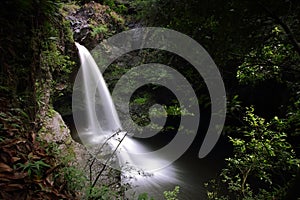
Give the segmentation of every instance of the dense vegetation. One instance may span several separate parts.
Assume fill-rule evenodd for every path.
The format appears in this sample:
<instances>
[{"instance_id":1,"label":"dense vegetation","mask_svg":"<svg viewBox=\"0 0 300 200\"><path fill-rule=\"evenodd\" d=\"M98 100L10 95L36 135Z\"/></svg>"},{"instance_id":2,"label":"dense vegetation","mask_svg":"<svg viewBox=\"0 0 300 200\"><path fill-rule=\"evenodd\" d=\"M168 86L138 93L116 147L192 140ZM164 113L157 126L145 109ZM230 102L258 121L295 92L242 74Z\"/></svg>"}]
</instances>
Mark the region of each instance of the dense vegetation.
<instances>
[{"instance_id":1,"label":"dense vegetation","mask_svg":"<svg viewBox=\"0 0 300 200\"><path fill-rule=\"evenodd\" d=\"M228 108L226 127L223 132L233 146L233 154L225 160L226 164L218 177L207 184L209 199L296 199L299 193L296 189L299 182L299 79L300 46L299 41L299 13L300 5L298 1L217 1L195 1L191 0L181 1L137 1L133 3L136 8L138 15L146 25L167 27L180 31L192 37L205 47L219 67L226 85L228 98ZM191 77L193 73L185 73L186 76ZM181 62L176 59L172 62ZM200 82L197 87L203 86Z\"/></svg>"},{"instance_id":2,"label":"dense vegetation","mask_svg":"<svg viewBox=\"0 0 300 200\"><path fill-rule=\"evenodd\" d=\"M67 189L66 181L61 166L66 165L73 156L72 154L64 161L55 160L59 150L56 144L43 142L39 133L45 125L45 118L53 114L52 103L52 96L57 92L56 88L68 81L66 76L74 66L74 61L70 60L71 51L73 47L71 33L67 24L59 13L59 2L37 1L1 1L1 34L0 50L1 58L1 73L0 77L1 85L1 134L0 138L1 146L1 199L54 199L61 198L66 199L71 198L76 192Z\"/></svg>"},{"instance_id":3,"label":"dense vegetation","mask_svg":"<svg viewBox=\"0 0 300 200\"><path fill-rule=\"evenodd\" d=\"M219 174L207 183L207 195L209 199L295 199L300 196L298 187L300 183L300 57L300 2L296 0L247 0L243 1L235 0L224 1L218 0L207 1L203 0L132 0L128 1L110 0L97 1L109 7L102 7L105 24L92 18L87 40L83 41L87 46L92 47L104 38L126 29L126 25L158 26L173 29L188 35L200 43L213 58L220 70L226 86L228 106L226 125L223 131L223 135L231 145L233 149ZM75 199L79 190L86 186L75 181L81 173L69 165L74 156L67 158L59 158L60 151L56 144L48 144L38 135L45 130L47 117L53 117L53 107L66 117L70 114L72 78L76 72L78 60L72 32L66 16L89 1L79 1L75 2L61 1L16 0L12 1L1 1L0 6L0 134L0 199ZM146 50L134 54L139 54L140 59L135 64L142 62L159 62L173 66L192 82L203 111L203 115L209 117L210 100L205 85L186 61L169 53ZM168 124L173 127L176 123L177 106L175 97L158 87L149 85L132 97L133 118L140 124L147 124L149 117L145 111L156 101L165 104L169 115L172 115L175 122ZM86 196L90 199L109 199L111 194L115 199L122 194L114 193L108 186L99 190L90 190ZM114 87L117 78L128 69L116 64L105 73L110 88ZM166 199L175 199L179 190L177 186L174 191L165 192ZM138 199L148 199L147 194L142 194ZM107 21L107 13L114 17ZM80 35L76 40L83 39ZM165 131L171 131L169 126Z\"/></svg>"}]
</instances>

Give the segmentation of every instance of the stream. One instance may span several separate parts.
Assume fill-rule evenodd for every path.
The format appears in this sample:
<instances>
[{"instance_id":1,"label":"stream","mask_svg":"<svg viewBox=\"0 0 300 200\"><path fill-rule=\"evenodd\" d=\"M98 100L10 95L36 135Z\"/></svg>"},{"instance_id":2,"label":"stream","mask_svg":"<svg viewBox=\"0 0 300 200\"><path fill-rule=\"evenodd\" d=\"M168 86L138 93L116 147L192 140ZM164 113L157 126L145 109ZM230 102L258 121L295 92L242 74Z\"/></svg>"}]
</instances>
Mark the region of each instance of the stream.
<instances>
[{"instance_id":1,"label":"stream","mask_svg":"<svg viewBox=\"0 0 300 200\"><path fill-rule=\"evenodd\" d=\"M130 199L135 199L140 193L148 193L149 197L156 199L163 199L163 192L169 190L173 190L176 185L180 187L179 199L206 199L206 191L203 184L213 177L222 166L223 159L227 151L226 145L220 140L212 152L205 158L199 159L198 154L204 135L199 134L205 131L205 126L201 126L196 135L183 134L181 137L195 137L192 144L189 148L180 158L170 162L169 158L173 152L152 154L156 151L158 146L171 143L179 132L175 134L174 138L169 136L175 133L159 134L154 137L146 138L135 138L134 135L128 135L123 129L121 123L110 94L101 73L89 51L82 45L76 43L79 53L81 61L81 68L74 84L73 97L73 115L76 128L83 145L103 163L107 164L111 167L122 171L122 185L127 183L132 187L126 192L126 196ZM111 159L116 153L117 159ZM177 145L181 145L180 140ZM118 152L113 150L118 148Z\"/></svg>"}]
</instances>

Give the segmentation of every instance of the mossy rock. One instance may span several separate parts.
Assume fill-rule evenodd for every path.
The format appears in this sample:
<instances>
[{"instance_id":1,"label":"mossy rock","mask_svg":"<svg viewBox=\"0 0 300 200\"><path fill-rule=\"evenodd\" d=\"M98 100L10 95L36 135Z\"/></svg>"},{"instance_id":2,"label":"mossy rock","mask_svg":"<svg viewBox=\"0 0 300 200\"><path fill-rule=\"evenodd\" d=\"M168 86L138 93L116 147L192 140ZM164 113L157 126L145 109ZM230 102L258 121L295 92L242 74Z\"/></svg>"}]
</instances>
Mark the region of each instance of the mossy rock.
<instances>
[{"instance_id":1,"label":"mossy rock","mask_svg":"<svg viewBox=\"0 0 300 200\"><path fill-rule=\"evenodd\" d=\"M74 36L74 40L82 44L88 48L88 49L92 49L104 39L117 33L125 30L125 24L124 26L125 21L122 16L119 15L107 6L96 3L92 1L84 5L78 9L74 9L74 5L70 9L64 8L70 13L66 17L70 22L73 32Z\"/></svg>"}]
</instances>

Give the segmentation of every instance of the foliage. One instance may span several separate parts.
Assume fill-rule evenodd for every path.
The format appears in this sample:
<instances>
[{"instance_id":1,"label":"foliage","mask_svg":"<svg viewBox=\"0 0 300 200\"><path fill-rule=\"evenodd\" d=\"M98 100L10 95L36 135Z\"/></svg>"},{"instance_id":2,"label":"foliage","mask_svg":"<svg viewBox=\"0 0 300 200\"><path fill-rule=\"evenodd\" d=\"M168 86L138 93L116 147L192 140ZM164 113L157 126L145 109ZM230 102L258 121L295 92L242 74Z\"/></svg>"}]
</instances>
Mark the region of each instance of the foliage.
<instances>
[{"instance_id":1,"label":"foliage","mask_svg":"<svg viewBox=\"0 0 300 200\"><path fill-rule=\"evenodd\" d=\"M179 186L175 186L174 190L170 191L166 191L164 192L164 196L166 200L178 200L177 194L178 196L180 188Z\"/></svg>"},{"instance_id":2,"label":"foliage","mask_svg":"<svg viewBox=\"0 0 300 200\"><path fill-rule=\"evenodd\" d=\"M21 114L17 109L13 109L5 112L0 112L0 123L4 126L0 129L3 139L0 146L2 155L5 155L0 158L1 172L1 182L2 186L1 191L1 199L22 199L24 196L29 199L41 199L50 196L54 198L71 198L70 193L66 194L66 189L63 191L60 189L63 181L59 181L53 177L59 174L57 171L61 165L57 165L58 159L54 160L53 158L58 158L60 154L57 144L42 142L34 131L28 132L30 123L28 121L31 119L25 114ZM60 180L66 177L59 176ZM2 120L4 116L6 120Z\"/></svg>"},{"instance_id":3,"label":"foliage","mask_svg":"<svg viewBox=\"0 0 300 200\"><path fill-rule=\"evenodd\" d=\"M141 193L143 194L139 194L138 199L139 200L154 200L152 196L150 199L147 193Z\"/></svg>"},{"instance_id":4,"label":"foliage","mask_svg":"<svg viewBox=\"0 0 300 200\"><path fill-rule=\"evenodd\" d=\"M289 142L291 143L294 148L296 153L298 156L299 158L300 152L300 145L298 141L299 141L300 135L300 98L299 94L295 97L294 102L294 103L289 106L286 116L286 119L284 119L285 130L290 136Z\"/></svg>"},{"instance_id":5,"label":"foliage","mask_svg":"<svg viewBox=\"0 0 300 200\"><path fill-rule=\"evenodd\" d=\"M94 37L99 34L105 34L103 35L107 34L108 30L107 26L106 25L102 25L102 24L95 27L94 25L92 28L93 29L92 33L91 33L93 37Z\"/></svg>"},{"instance_id":6,"label":"foliage","mask_svg":"<svg viewBox=\"0 0 300 200\"><path fill-rule=\"evenodd\" d=\"M156 0L148 1L139 0L131 2L138 12L140 19L144 19L145 24L156 25L172 28L187 34L194 38L207 48L220 68L223 74L232 74L224 79L231 83L237 81L251 87L259 83L264 83L269 80L275 80L281 84L288 82L296 83L295 67L299 61L299 56L295 50L295 46L285 25L288 25L293 32L297 33L297 17L297 4L292 1L276 1L270 5L268 1L261 1L262 4L266 4L268 9L258 3L249 1L244 2L236 1L219 1L215 0L211 2L199 1L166 1ZM221 175L224 186L228 192L224 197L240 199L271 199L275 196L285 195L286 188L293 177L293 172L297 171L298 165L291 147L287 141L288 135L284 134L287 127L297 125L297 112L290 112L291 117L287 119L290 123L286 124L284 120L274 117L269 122L253 114L253 110L249 109L246 113L243 127L232 127L240 133L235 133L230 136L230 140L234 147L233 156L226 160L227 165L222 171ZM135 119L142 124L148 122L148 115L144 112L139 112L143 109L147 111L155 98L151 95L142 94L132 97L131 108L140 107L134 111ZM178 106L170 105L164 107L169 115L177 115L182 113ZM188 79L197 79L199 75L189 71L185 65L180 69ZM105 26L94 26L92 35L107 33ZM115 1L108 0L103 2L115 10L119 9ZM284 19L284 25L267 10L275 11L280 19ZM121 72L111 71L117 76L122 75L125 69L121 67ZM212 191L211 195L218 199L220 195ZM201 84L194 83L198 92ZM100 195L101 191L94 191L94 196ZM166 75L162 73L160 78L166 79ZM151 92L153 86L146 89ZM174 58L173 63L179 60ZM296 129L291 128L289 133ZM282 8L279 12L276 8Z\"/></svg>"},{"instance_id":7,"label":"foliage","mask_svg":"<svg viewBox=\"0 0 300 200\"><path fill-rule=\"evenodd\" d=\"M284 128L284 122L276 117L269 122L267 122L262 118L255 115L253 108L248 108L244 119L245 125L237 130L236 136L229 136L230 141L233 145L234 149L233 155L226 159L226 167L222 169L220 176L225 188L223 192L225 196L222 195L215 190L218 186L214 186L217 182L211 182L212 188L216 191L210 191L208 195L210 199L228 198L231 199L273 199L275 198L284 199L287 188L300 168L299 167L300 160L296 158L295 153L290 145L287 141L287 135L282 131Z\"/></svg>"},{"instance_id":8,"label":"foliage","mask_svg":"<svg viewBox=\"0 0 300 200\"><path fill-rule=\"evenodd\" d=\"M0 119L1 123L1 146L7 149L1 149L7 156L1 157L0 163L4 163L11 174L0 174L6 179L1 179L1 199L40 199L44 198L65 199L70 198L74 191L68 191L58 184L58 180L53 181L54 174L59 167L54 157L57 157L57 148L47 147L38 139L38 134L42 127L42 118L46 116L51 106L50 95L62 82L65 83L74 64L70 57L70 43L72 35L68 24L63 19L59 12L60 5L60 1L27 1L1 1L0 10L1 26L7 27L4 31L0 31L1 38L3 38L0 43L1 49L0 68L1 94L2 90L6 90L5 95L1 96L1 116L6 118ZM15 169L10 170L11 166Z\"/></svg>"},{"instance_id":9,"label":"foliage","mask_svg":"<svg viewBox=\"0 0 300 200\"><path fill-rule=\"evenodd\" d=\"M103 3L104 5L108 5L111 9L120 14L125 14L128 10L127 6L123 3L121 2L117 2L113 0L104 0Z\"/></svg>"},{"instance_id":10,"label":"foliage","mask_svg":"<svg viewBox=\"0 0 300 200\"><path fill-rule=\"evenodd\" d=\"M62 176L66 184L66 189L70 191L81 191L85 186L87 182L87 179L84 174L83 171L79 170L74 166L64 166L57 175L58 176Z\"/></svg>"},{"instance_id":11,"label":"foliage","mask_svg":"<svg viewBox=\"0 0 300 200\"><path fill-rule=\"evenodd\" d=\"M299 105L300 78L299 71L299 1L283 0L270 1L264 0L257 1L219 0L208 1L200 0L184 0L180 1L166 0L146 0L123 1L105 0L101 2L111 7L105 10L114 19L106 25L94 25L92 35L103 34L107 36L116 32L125 24L124 19L115 13L127 13L132 6L136 11L133 21L140 19L144 25L167 27L180 31L192 37L207 49L219 67L231 96L239 95L239 87L247 86L259 90L259 85L275 79L280 85L288 85L289 93L281 102L284 119L273 116L269 121L255 115L252 108L247 110L243 122L232 125L230 136L230 141L234 147L233 155L226 160L226 167L222 170L221 179L207 186L213 187L209 194L210 199L266 199L279 198L284 195L299 167L299 163L293 150L300 155L298 142L300 118ZM70 199L70 194L83 187L81 178L85 179L80 171L68 165L69 158L58 164L54 158L59 157L59 148L54 144L45 144L35 138L41 128L42 112L47 114L52 102L57 102L70 112L70 108L65 105L65 98L72 88L68 82L75 65L71 54L75 52L69 22L64 20L60 13L61 0L51 1L26 0L22 1L0 1L0 25L5 28L0 31L0 94L0 128L1 132L0 141L1 154L0 161L3 170L0 195L16 195L9 199L22 199L24 190L27 198L39 199L48 197ZM159 93L157 87L150 86L141 94L133 95L131 106L137 122L146 124L149 119L146 112L158 98L147 93ZM158 62L163 61L167 64L178 65L177 69L189 80L198 80L200 75L191 70L185 62L156 53L152 54L147 51L135 53L140 56L136 64L131 58L128 66L149 61L151 57ZM90 199L117 197L115 193L111 192L109 185L98 188L91 188ZM168 115L191 114L174 103L171 98L165 98L164 107ZM107 73L112 82L111 87L115 84L116 80L127 71L126 67L120 65ZM165 192L165 198L175 199L179 189ZM193 82L193 86L198 93L203 90L203 83ZM230 107L233 111L242 110L244 103ZM254 97L247 90L242 102ZM167 114L154 109L152 114L159 116ZM209 98L207 94L198 98L205 103ZM168 76L162 72L158 78L168 80ZM273 104L273 99L269 99L264 105ZM229 104L235 104L236 98L231 98ZM275 95L282 92L279 88L275 88ZM140 197L148 199L147 193ZM55 174L54 183L51 178ZM100 15L99 11L94 15Z\"/></svg>"},{"instance_id":12,"label":"foliage","mask_svg":"<svg viewBox=\"0 0 300 200\"><path fill-rule=\"evenodd\" d=\"M46 164L43 160L39 160L35 161L34 160L30 160L30 157L29 159L25 164L19 163L15 166L22 168L22 171L26 171L27 172L29 176L36 176L39 180L45 172L45 169L50 167L50 165Z\"/></svg>"},{"instance_id":13,"label":"foliage","mask_svg":"<svg viewBox=\"0 0 300 200\"><path fill-rule=\"evenodd\" d=\"M44 73L36 82L36 89L37 101L45 99L45 93L50 92L51 96L52 103L64 98L70 93L71 93L72 87L68 82L71 74L76 66L73 56L72 49L71 45L74 45L71 31L68 22L61 18L59 23L54 23L49 22L44 25L42 30L45 34L46 39L42 42L41 57L41 64L40 62L41 69ZM60 106L68 109L68 104L65 104ZM59 107L60 109L59 111L64 109ZM64 48L60 46L65 45Z\"/></svg>"},{"instance_id":14,"label":"foliage","mask_svg":"<svg viewBox=\"0 0 300 200\"><path fill-rule=\"evenodd\" d=\"M86 198L89 200L97 200L95 199L100 200L111 200L116 199L120 196L118 194L113 191L108 187L106 186L97 187L99 186L95 187L93 187L88 189L87 191Z\"/></svg>"},{"instance_id":15,"label":"foliage","mask_svg":"<svg viewBox=\"0 0 300 200\"><path fill-rule=\"evenodd\" d=\"M249 54L245 56L244 62L238 67L237 76L240 83L247 84L255 84L258 82L262 82L268 79L274 79L278 81L278 82L282 81L283 71L287 66L285 65L291 65L299 60L299 58L293 48L290 44L284 44L281 38L284 38L284 34L281 28L277 26L270 32L271 37L267 43L263 45L260 49L253 50Z\"/></svg>"},{"instance_id":16,"label":"foliage","mask_svg":"<svg viewBox=\"0 0 300 200\"><path fill-rule=\"evenodd\" d=\"M179 186L175 186L175 188L173 190L169 191L164 191L163 195L166 200L178 200L178 197L177 197L180 191L180 187ZM149 193L141 193L140 195L139 193L138 200L154 200L154 198L153 197L149 197L148 194Z\"/></svg>"},{"instance_id":17,"label":"foliage","mask_svg":"<svg viewBox=\"0 0 300 200\"><path fill-rule=\"evenodd\" d=\"M251 52L258 56L259 62L250 63L250 67L256 65L252 71L258 71L260 76L267 71L267 76L274 71L273 66L283 67L284 71L288 68L288 72L295 71L291 68L290 57L297 56L299 57L299 52L294 40L299 40L299 27L299 2L278 0L271 2L266 0L256 1L241 1L235 0L225 1L215 0L211 1L197 0L185 0L181 1L163 0L153 0L149 1L139 0L131 1L132 6L136 8L137 14L145 25L152 26L160 26L170 28L186 34L200 43L210 54L225 76L231 80L235 79L237 67L244 63L241 70L247 70L246 57L252 57L248 55ZM279 62L266 60L272 57L283 58L289 58ZM273 56L267 55L270 50L275 54ZM260 69L258 66L263 63L264 68ZM279 47L275 46L278 44L282 45ZM264 51L262 56L260 51Z\"/></svg>"},{"instance_id":18,"label":"foliage","mask_svg":"<svg viewBox=\"0 0 300 200\"><path fill-rule=\"evenodd\" d=\"M128 5L127 1L123 1L109 0L97 0L93 1L89 0L77 0L77 4L78 3L82 5L92 2L96 2L101 4L104 5L108 6L111 10L113 10L119 14L126 14L128 10L127 3Z\"/></svg>"}]
</instances>

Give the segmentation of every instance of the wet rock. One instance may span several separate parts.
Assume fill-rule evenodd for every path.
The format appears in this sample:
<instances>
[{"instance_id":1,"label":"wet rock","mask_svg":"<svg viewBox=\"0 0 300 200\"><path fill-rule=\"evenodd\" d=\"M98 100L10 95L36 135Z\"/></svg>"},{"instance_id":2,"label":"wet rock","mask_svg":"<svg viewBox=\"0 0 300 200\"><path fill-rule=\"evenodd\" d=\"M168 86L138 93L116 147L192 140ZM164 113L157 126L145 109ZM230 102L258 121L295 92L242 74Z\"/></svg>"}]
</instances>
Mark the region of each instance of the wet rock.
<instances>
[{"instance_id":1,"label":"wet rock","mask_svg":"<svg viewBox=\"0 0 300 200\"><path fill-rule=\"evenodd\" d=\"M98 44L104 39L113 34L121 31L125 29L124 21L122 17L117 14L108 7L92 1L75 10L70 10L68 16L67 14L66 19L70 21L70 24L73 31L74 40L80 43L90 49L94 48Z\"/></svg>"},{"instance_id":2,"label":"wet rock","mask_svg":"<svg viewBox=\"0 0 300 200\"><path fill-rule=\"evenodd\" d=\"M83 172L83 178L78 176L78 179L87 180L83 183L86 187L82 188L82 191L77 191L80 199L84 199L87 191L86 190L90 187L90 183L93 183L98 175L99 171L103 168L103 164L92 156L89 152L84 145L78 143L73 140L70 134L70 130L63 120L60 114L54 110L50 110L49 114L45 118L43 122L43 127L39 133L40 138L48 143L56 143L61 153L57 158L62 160L67 157L74 157L67 165L74 167L79 171ZM111 185L111 189L121 194L120 172L107 167L102 173L96 185L97 187L101 187L103 184L107 185Z\"/></svg>"}]
</instances>

